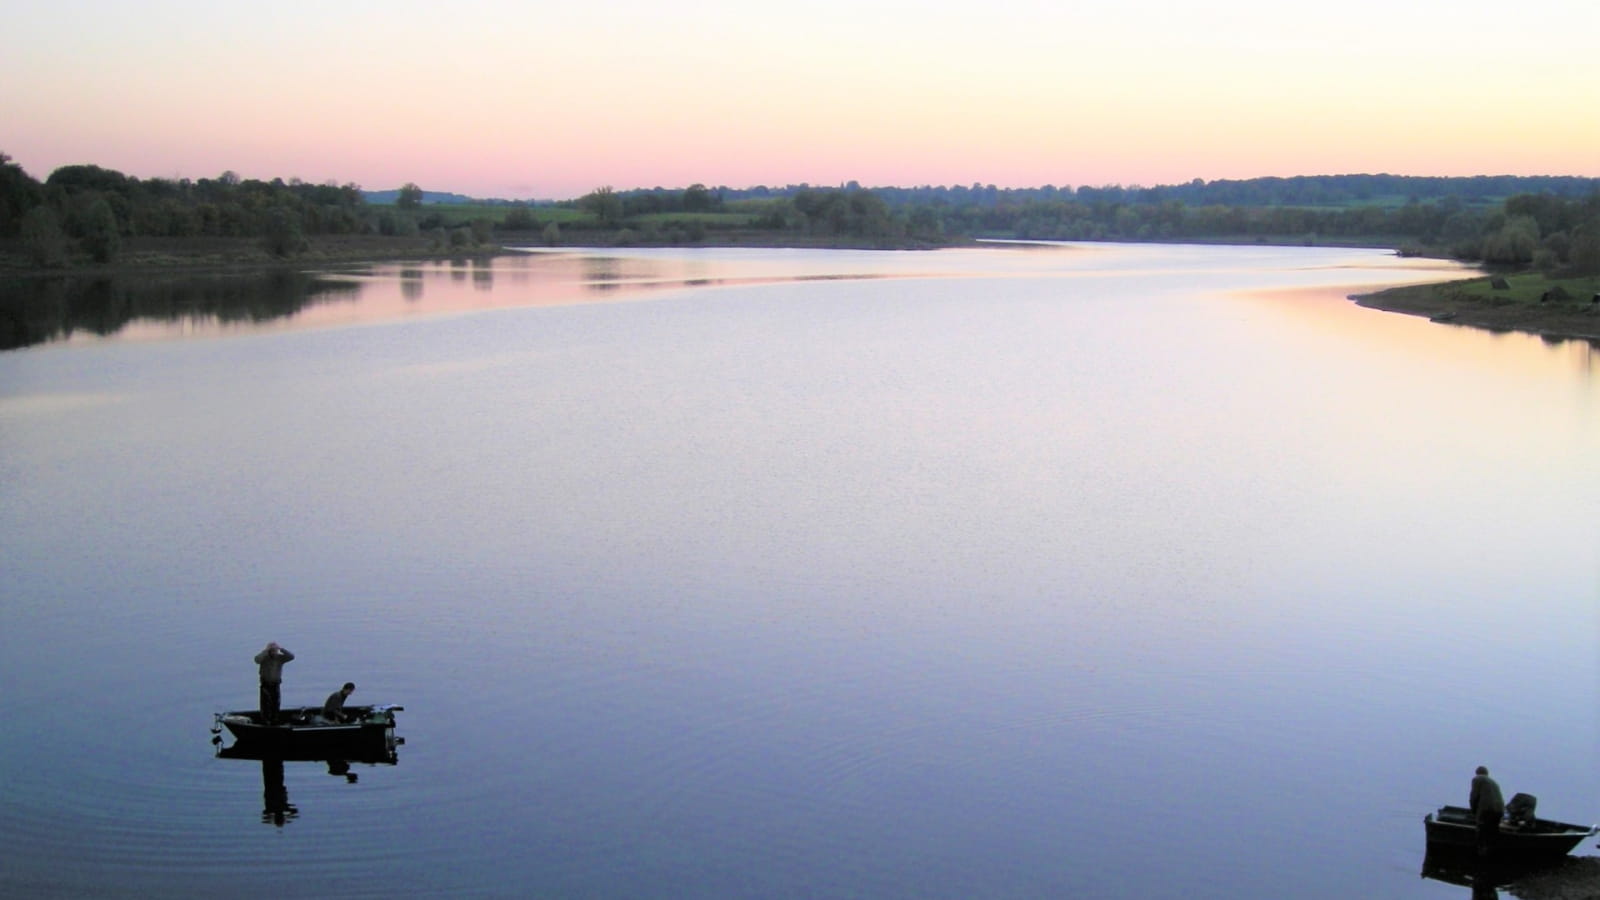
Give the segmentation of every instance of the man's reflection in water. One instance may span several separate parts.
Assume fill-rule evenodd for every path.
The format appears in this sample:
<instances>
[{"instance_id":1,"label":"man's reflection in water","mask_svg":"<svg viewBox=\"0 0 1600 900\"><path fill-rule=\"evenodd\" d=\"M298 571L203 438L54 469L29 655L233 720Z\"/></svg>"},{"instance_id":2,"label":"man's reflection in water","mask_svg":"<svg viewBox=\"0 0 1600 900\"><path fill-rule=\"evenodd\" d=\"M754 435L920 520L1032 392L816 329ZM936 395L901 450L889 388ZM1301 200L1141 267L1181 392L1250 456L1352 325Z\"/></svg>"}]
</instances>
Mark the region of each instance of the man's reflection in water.
<instances>
[{"instance_id":1,"label":"man's reflection in water","mask_svg":"<svg viewBox=\"0 0 1600 900\"><path fill-rule=\"evenodd\" d=\"M265 758L261 760L264 797L264 807L262 815L262 822L281 827L298 816L298 809L289 803L287 791L284 781L284 765L282 759L271 759Z\"/></svg>"},{"instance_id":2,"label":"man's reflection in water","mask_svg":"<svg viewBox=\"0 0 1600 900\"><path fill-rule=\"evenodd\" d=\"M1492 861L1478 857L1472 847L1447 849L1436 851L1431 844L1425 856L1422 877L1470 888L1471 900L1499 900L1501 889L1510 889L1523 879L1556 871L1571 865L1570 859L1515 861ZM1583 896L1593 896L1586 891Z\"/></svg>"}]
</instances>

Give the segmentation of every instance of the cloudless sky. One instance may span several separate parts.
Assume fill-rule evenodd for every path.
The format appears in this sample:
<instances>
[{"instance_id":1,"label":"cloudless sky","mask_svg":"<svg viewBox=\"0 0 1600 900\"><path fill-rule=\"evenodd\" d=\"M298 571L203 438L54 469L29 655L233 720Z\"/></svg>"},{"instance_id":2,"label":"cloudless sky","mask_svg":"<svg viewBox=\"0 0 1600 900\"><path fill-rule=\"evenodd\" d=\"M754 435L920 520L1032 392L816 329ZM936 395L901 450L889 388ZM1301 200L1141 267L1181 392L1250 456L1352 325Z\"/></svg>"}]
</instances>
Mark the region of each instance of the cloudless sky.
<instances>
[{"instance_id":1,"label":"cloudless sky","mask_svg":"<svg viewBox=\"0 0 1600 900\"><path fill-rule=\"evenodd\" d=\"M609 186L842 184L1151 185L1224 178L1380 172L1414 175L1538 174L1600 176L1600 4L1593 0L1268 2L1264 0L1062 2L1058 0L823 0L778 4L752 0L515 0L223 3L195 0L5 0L0 31L0 150L40 180L62 164L91 163L140 177L281 177L385 189L406 183L484 197L560 199Z\"/></svg>"}]
</instances>

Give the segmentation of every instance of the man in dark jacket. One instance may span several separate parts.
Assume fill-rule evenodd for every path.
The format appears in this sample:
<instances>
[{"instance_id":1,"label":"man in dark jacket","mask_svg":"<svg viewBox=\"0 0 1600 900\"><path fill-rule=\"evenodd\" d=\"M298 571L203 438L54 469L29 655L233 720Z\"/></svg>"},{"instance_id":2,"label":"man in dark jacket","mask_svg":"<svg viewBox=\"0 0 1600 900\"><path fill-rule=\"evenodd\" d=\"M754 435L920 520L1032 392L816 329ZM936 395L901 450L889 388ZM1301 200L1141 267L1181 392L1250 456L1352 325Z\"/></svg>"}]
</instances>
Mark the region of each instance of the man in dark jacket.
<instances>
[{"instance_id":1,"label":"man in dark jacket","mask_svg":"<svg viewBox=\"0 0 1600 900\"><path fill-rule=\"evenodd\" d=\"M260 679L260 713L264 724L275 724L279 714L282 671L283 664L296 658L291 652L275 643L271 642L253 658L259 667Z\"/></svg>"},{"instance_id":2,"label":"man in dark jacket","mask_svg":"<svg viewBox=\"0 0 1600 900\"><path fill-rule=\"evenodd\" d=\"M1504 811L1505 805L1499 785L1490 777L1486 767L1479 766L1472 781L1469 799L1469 806L1475 817L1477 824L1478 854L1485 855L1492 849Z\"/></svg>"},{"instance_id":3,"label":"man in dark jacket","mask_svg":"<svg viewBox=\"0 0 1600 900\"><path fill-rule=\"evenodd\" d=\"M347 681L340 689L332 693L325 701L322 714L325 719L332 722L345 722L350 718L344 709L344 702L355 689L355 685Z\"/></svg>"}]
</instances>

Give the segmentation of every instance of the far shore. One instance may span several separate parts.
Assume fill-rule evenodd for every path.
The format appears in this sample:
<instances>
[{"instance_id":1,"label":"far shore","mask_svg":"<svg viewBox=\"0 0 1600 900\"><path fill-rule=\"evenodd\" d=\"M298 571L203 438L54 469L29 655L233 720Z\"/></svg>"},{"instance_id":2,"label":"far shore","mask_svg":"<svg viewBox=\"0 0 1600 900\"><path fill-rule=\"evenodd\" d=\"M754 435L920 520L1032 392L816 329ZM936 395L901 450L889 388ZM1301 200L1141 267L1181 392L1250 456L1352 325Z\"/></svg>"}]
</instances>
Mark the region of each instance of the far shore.
<instances>
[{"instance_id":1,"label":"far shore","mask_svg":"<svg viewBox=\"0 0 1600 900\"><path fill-rule=\"evenodd\" d=\"M306 250L289 258L274 256L265 249L260 238L172 238L142 237L126 238L114 262L94 263L85 258L72 260L70 265L56 268L41 268L27 264L18 241L0 241L0 277L42 278L59 277L74 278L148 274L213 273L240 273L289 267L297 269L382 262L441 259L485 258L514 252L498 245L444 248L431 238L369 235L320 235L309 238Z\"/></svg>"},{"instance_id":2,"label":"far shore","mask_svg":"<svg viewBox=\"0 0 1600 900\"><path fill-rule=\"evenodd\" d=\"M61 277L107 277L116 275L245 272L289 267L295 269L388 262L482 259L519 253L518 247L550 248L607 246L607 234L574 230L552 245L537 233L503 233L492 243L459 246L445 245L428 236L334 235L309 235L306 249L288 258L270 254L259 237L164 238L158 237L126 237L114 261L98 264L81 255L62 267L42 268L29 263L18 239L0 239L0 277L40 278ZM617 247L671 246L915 250L968 244L967 240L936 244L918 241L900 241L889 244L862 239L808 237L760 231L718 233L715 241L692 244L663 244L646 241L630 241Z\"/></svg>"}]
</instances>

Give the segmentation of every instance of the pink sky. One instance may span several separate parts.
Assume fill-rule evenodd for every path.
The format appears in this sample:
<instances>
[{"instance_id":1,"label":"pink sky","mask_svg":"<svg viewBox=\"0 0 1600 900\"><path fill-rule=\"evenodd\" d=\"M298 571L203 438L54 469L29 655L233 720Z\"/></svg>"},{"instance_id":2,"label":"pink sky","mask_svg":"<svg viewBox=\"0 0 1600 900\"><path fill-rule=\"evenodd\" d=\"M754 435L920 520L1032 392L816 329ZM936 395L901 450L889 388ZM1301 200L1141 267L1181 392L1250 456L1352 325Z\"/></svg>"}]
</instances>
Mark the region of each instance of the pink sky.
<instances>
[{"instance_id":1,"label":"pink sky","mask_svg":"<svg viewBox=\"0 0 1600 900\"><path fill-rule=\"evenodd\" d=\"M1129 0L1097 10L1036 1L980 5L892 0L822 0L773 12L747 2L596 0L577 9L472 0L455 4L354 1L327 5L289 0L259 7L159 0L150 3L24 2L0 37L0 149L41 180L61 164L93 163L141 177L281 177L385 189L413 180L427 189L490 197L560 199L600 187L820 184L1150 185L1204 179L1373 172L1419 175L1538 174L1600 176L1600 15L1590 1L1528 0L1507 17L1503 7L1354 0L1332 7L1226 0L1205 5Z\"/></svg>"}]
</instances>

